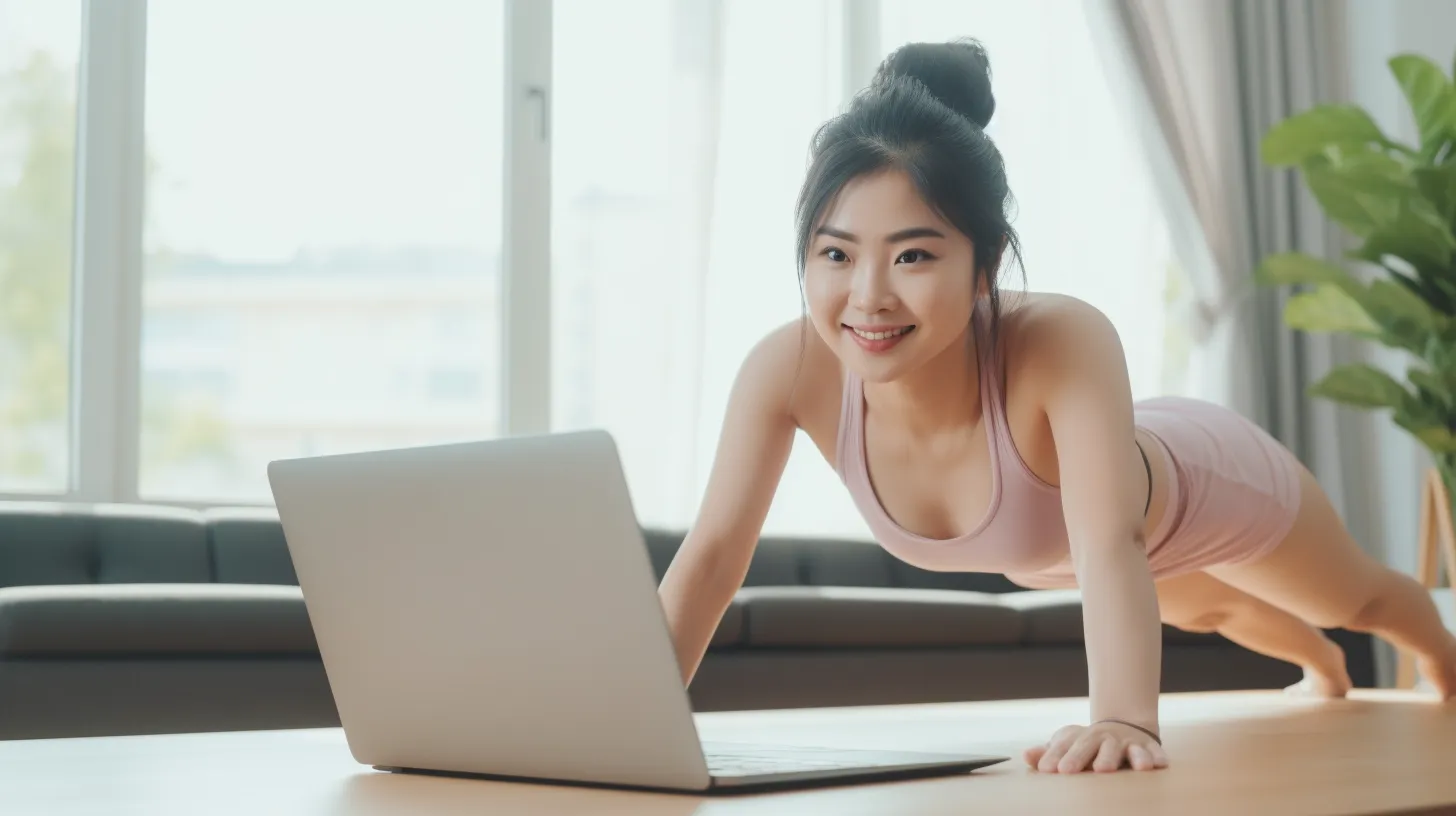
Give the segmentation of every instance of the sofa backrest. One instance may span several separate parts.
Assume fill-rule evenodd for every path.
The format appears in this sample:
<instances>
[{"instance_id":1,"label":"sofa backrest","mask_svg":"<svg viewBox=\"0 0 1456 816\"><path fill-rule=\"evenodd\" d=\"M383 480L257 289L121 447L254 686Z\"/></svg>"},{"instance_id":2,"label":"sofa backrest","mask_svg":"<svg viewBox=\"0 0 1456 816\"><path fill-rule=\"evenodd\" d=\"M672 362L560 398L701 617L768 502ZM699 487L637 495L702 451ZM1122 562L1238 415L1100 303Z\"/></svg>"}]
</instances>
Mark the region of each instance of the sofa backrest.
<instances>
[{"instance_id":1,"label":"sofa backrest","mask_svg":"<svg viewBox=\"0 0 1456 816\"><path fill-rule=\"evenodd\" d=\"M226 507L203 511L152 505L82 505L63 503L0 502L0 586L106 583L212 583L297 585L297 581L276 511ZM906 565L872 542L824 539L765 537L757 545L745 586L794 585L949 588L991 592L1011 591L1018 588L1000 575L971 573L934 573ZM654 572L660 580L682 540L682 532L648 529L643 532Z\"/></svg>"}]
</instances>

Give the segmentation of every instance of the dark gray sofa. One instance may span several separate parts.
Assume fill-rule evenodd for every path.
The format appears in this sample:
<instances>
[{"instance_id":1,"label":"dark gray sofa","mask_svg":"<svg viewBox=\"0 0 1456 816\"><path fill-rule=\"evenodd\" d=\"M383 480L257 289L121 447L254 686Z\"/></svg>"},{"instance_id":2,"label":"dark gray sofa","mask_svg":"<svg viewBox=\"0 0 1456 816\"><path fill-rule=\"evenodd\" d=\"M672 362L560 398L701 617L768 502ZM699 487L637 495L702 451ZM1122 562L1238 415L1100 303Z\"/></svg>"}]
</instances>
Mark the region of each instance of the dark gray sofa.
<instances>
[{"instance_id":1,"label":"dark gray sofa","mask_svg":"<svg viewBox=\"0 0 1456 816\"><path fill-rule=\"evenodd\" d=\"M164 507L0 503L0 739L337 725L337 717L277 517L268 511L226 508L204 512ZM725 617L690 692L697 710L714 710L1085 695L1087 675L1076 591L1024 591L993 575L929 573L903 564L866 542L764 538L759 545L745 586ZM1299 679L1295 668L1251 653L1216 635L1183 633L1165 626L1164 691L1280 687ZM1373 664L1369 638L1339 631L1356 685L1372 684ZM650 559L660 578L681 539L680 534L647 530Z\"/></svg>"}]
</instances>

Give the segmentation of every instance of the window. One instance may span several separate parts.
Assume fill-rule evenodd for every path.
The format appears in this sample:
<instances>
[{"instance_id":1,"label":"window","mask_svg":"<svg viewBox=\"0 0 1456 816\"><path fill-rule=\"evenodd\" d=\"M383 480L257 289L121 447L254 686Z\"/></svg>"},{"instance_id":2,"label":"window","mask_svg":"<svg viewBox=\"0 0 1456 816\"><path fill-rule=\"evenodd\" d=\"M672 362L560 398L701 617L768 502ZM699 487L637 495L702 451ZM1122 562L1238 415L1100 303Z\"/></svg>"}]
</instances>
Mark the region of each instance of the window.
<instances>
[{"instance_id":1,"label":"window","mask_svg":"<svg viewBox=\"0 0 1456 816\"><path fill-rule=\"evenodd\" d=\"M76 92L81 26L80 3L51 0L0 0L0 492L64 493L70 478L69 456L71 296L75 150Z\"/></svg>"},{"instance_id":2,"label":"window","mask_svg":"<svg viewBox=\"0 0 1456 816\"><path fill-rule=\"evenodd\" d=\"M336 0L196 4L182 0L153 0L148 4L146 126L149 179L142 330L140 492L144 498L267 502L266 463L275 458L488 437L498 432L501 206L503 1L440 0L404 5L363 5Z\"/></svg>"}]
</instances>

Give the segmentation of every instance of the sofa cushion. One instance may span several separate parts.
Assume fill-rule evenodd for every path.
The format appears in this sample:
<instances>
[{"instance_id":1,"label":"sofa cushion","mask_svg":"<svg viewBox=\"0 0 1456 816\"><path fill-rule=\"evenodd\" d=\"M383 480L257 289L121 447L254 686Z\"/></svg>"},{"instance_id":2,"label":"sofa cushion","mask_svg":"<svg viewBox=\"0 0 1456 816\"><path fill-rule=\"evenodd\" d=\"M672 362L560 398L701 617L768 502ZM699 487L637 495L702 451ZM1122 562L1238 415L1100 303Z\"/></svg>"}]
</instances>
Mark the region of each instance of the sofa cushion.
<instances>
[{"instance_id":1,"label":"sofa cushion","mask_svg":"<svg viewBox=\"0 0 1456 816\"><path fill-rule=\"evenodd\" d=\"M963 571L933 571L923 569L894 558L891 564L893 584L900 587L967 591L986 593L1004 593L1020 591L1019 587L1001 574Z\"/></svg>"},{"instance_id":2,"label":"sofa cushion","mask_svg":"<svg viewBox=\"0 0 1456 816\"><path fill-rule=\"evenodd\" d=\"M723 648L743 645L746 626L745 604L739 598L735 598L725 612L709 643L710 648Z\"/></svg>"},{"instance_id":3,"label":"sofa cushion","mask_svg":"<svg viewBox=\"0 0 1456 816\"><path fill-rule=\"evenodd\" d=\"M214 568L214 580L219 583L297 585L298 581L281 524L275 511L264 509L223 508L208 511L207 518Z\"/></svg>"},{"instance_id":4,"label":"sofa cushion","mask_svg":"<svg viewBox=\"0 0 1456 816\"><path fill-rule=\"evenodd\" d=\"M1046 589L1009 593L1001 597L1001 603L1021 614L1025 624L1025 642L1034 645L1061 645L1082 644L1084 640L1082 605L1080 588ZM1218 642L1222 638L1212 634L1187 632L1168 625L1163 625L1164 643L1196 644Z\"/></svg>"},{"instance_id":5,"label":"sofa cushion","mask_svg":"<svg viewBox=\"0 0 1456 816\"><path fill-rule=\"evenodd\" d=\"M106 583L204 583L212 580L206 532L200 513L186 509L143 505L0 502L0 586Z\"/></svg>"},{"instance_id":6,"label":"sofa cushion","mask_svg":"<svg viewBox=\"0 0 1456 816\"><path fill-rule=\"evenodd\" d=\"M683 534L676 534L663 530L648 528L643 530L644 541L652 568L657 580L661 581L665 574L683 540Z\"/></svg>"},{"instance_id":7,"label":"sofa cushion","mask_svg":"<svg viewBox=\"0 0 1456 816\"><path fill-rule=\"evenodd\" d=\"M97 581L103 583L207 583L211 581L211 561L207 543L207 532L201 513L180 508L145 506L106 505L97 507L92 517L94 546L96 550Z\"/></svg>"},{"instance_id":8,"label":"sofa cushion","mask_svg":"<svg viewBox=\"0 0 1456 816\"><path fill-rule=\"evenodd\" d=\"M1020 614L1025 625L1024 640L1027 644L1049 645L1081 644L1083 640L1081 600L1079 589L1042 589L1008 593L1000 599L1002 604Z\"/></svg>"},{"instance_id":9,"label":"sofa cushion","mask_svg":"<svg viewBox=\"0 0 1456 816\"><path fill-rule=\"evenodd\" d=\"M2 502L0 506L0 587L36 584L80 584L94 581L89 519L74 506L58 503Z\"/></svg>"},{"instance_id":10,"label":"sofa cushion","mask_svg":"<svg viewBox=\"0 0 1456 816\"><path fill-rule=\"evenodd\" d=\"M863 541L807 538L793 539L765 538L760 541L759 547L791 548L797 552L801 567L802 583L814 586L890 587L894 585L892 570L892 556L876 543Z\"/></svg>"},{"instance_id":11,"label":"sofa cushion","mask_svg":"<svg viewBox=\"0 0 1456 816\"><path fill-rule=\"evenodd\" d=\"M764 538L757 544L744 581L744 586L779 585L801 585L801 559L796 540L777 540ZM643 531L644 541L653 570L660 581L682 544L685 536L684 532L645 527Z\"/></svg>"},{"instance_id":12,"label":"sofa cushion","mask_svg":"<svg viewBox=\"0 0 1456 816\"><path fill-rule=\"evenodd\" d=\"M745 641L748 646L819 647L943 647L1015 644L1023 637L1022 617L1014 610L1001 605L995 595L963 591L852 587L749 587L739 591L737 601L744 606L746 617Z\"/></svg>"},{"instance_id":13,"label":"sofa cushion","mask_svg":"<svg viewBox=\"0 0 1456 816\"><path fill-rule=\"evenodd\" d=\"M71 585L0 588L0 657L19 657L190 654L317 654L317 647L301 594L297 588L204 584L132 584L124 585Z\"/></svg>"}]
</instances>

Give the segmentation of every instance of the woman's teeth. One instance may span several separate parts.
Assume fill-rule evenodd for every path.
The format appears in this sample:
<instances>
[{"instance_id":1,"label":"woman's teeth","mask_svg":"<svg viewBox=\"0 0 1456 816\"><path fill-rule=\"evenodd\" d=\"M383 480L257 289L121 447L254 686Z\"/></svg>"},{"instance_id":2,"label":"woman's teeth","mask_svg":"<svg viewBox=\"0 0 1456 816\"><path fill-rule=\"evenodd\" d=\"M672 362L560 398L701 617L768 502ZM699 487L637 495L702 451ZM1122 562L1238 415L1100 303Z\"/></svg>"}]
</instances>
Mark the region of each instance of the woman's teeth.
<instances>
[{"instance_id":1,"label":"woman's teeth","mask_svg":"<svg viewBox=\"0 0 1456 816\"><path fill-rule=\"evenodd\" d=\"M871 340L880 340L887 339L905 334L915 327L912 326L907 326L896 329L887 331L866 331L856 328L851 329L860 337Z\"/></svg>"}]
</instances>

